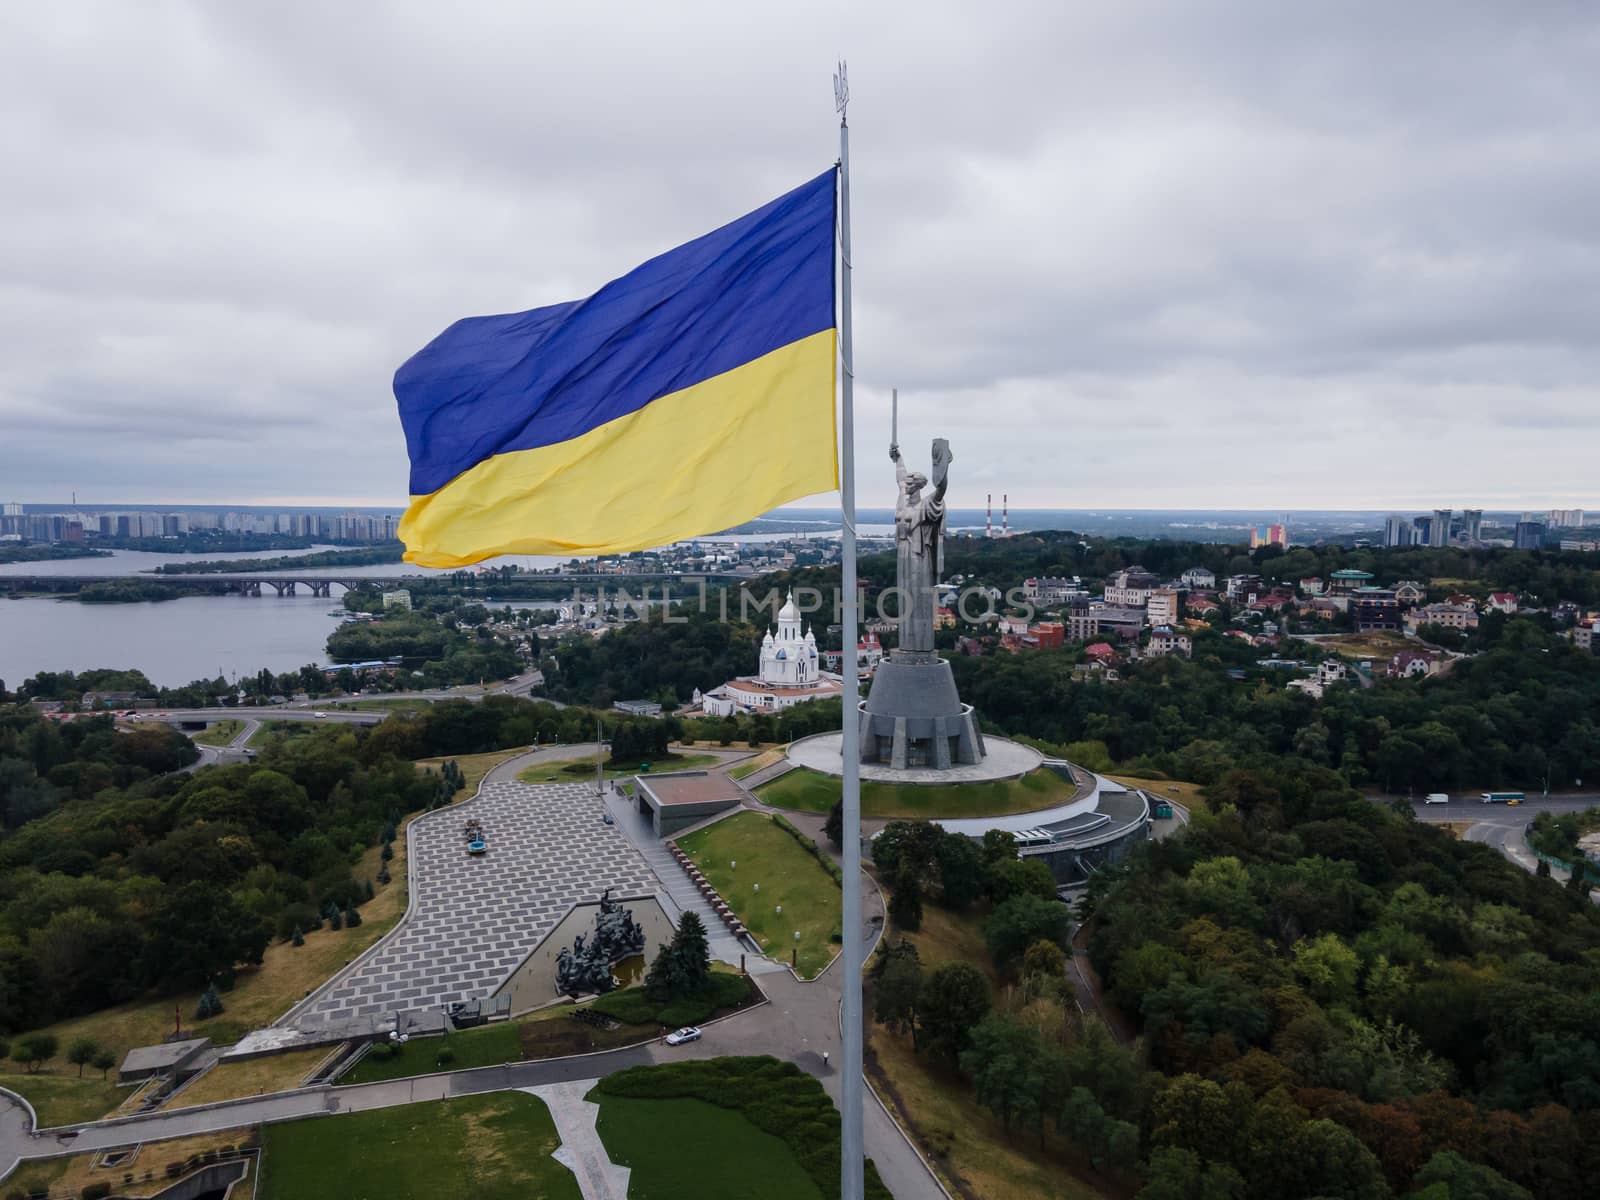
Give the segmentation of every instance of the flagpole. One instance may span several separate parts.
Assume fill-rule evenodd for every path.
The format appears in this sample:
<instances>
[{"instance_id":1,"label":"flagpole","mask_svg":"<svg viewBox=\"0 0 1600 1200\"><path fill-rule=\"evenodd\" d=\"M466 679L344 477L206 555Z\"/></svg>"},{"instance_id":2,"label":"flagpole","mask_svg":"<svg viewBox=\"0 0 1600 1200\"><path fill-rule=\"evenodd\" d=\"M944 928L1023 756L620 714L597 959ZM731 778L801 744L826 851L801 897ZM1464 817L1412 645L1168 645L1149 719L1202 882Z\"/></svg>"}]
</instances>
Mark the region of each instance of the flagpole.
<instances>
[{"instance_id":1,"label":"flagpole","mask_svg":"<svg viewBox=\"0 0 1600 1200\"><path fill-rule=\"evenodd\" d=\"M841 426L842 587L842 768L842 875L843 991L841 1011L843 1047L841 1089L841 1200L864 1200L863 1101L863 1021L862 978L864 950L861 905L861 854L858 683L858 620L853 392L853 339L851 293L852 261L849 188L848 87L845 64L841 61L835 79L836 106L841 118L839 171L840 337L842 372Z\"/></svg>"}]
</instances>

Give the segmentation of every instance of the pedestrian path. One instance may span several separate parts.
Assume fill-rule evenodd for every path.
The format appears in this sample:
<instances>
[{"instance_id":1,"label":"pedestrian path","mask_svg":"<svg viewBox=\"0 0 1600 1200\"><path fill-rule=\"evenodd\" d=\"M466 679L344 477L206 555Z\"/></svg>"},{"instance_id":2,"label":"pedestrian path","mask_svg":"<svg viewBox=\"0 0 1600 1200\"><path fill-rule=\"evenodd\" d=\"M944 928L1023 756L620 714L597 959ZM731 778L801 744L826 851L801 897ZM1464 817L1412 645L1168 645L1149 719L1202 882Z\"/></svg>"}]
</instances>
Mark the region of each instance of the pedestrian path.
<instances>
[{"instance_id":1,"label":"pedestrian path","mask_svg":"<svg viewBox=\"0 0 1600 1200\"><path fill-rule=\"evenodd\" d=\"M584 1098L596 1083L597 1079L586 1079L517 1089L540 1098L548 1107L562 1144L552 1156L573 1172L585 1200L627 1200L631 1169L612 1162L597 1132L598 1105Z\"/></svg>"},{"instance_id":2,"label":"pedestrian path","mask_svg":"<svg viewBox=\"0 0 1600 1200\"><path fill-rule=\"evenodd\" d=\"M673 915L675 925L677 914L693 911L699 918L706 929L710 953L718 960L737 967L748 950L729 931L727 926L676 861L663 841L655 837L648 821L626 797L619 797L613 791L607 802L617 825L633 844L659 882L665 897L676 911Z\"/></svg>"}]
</instances>

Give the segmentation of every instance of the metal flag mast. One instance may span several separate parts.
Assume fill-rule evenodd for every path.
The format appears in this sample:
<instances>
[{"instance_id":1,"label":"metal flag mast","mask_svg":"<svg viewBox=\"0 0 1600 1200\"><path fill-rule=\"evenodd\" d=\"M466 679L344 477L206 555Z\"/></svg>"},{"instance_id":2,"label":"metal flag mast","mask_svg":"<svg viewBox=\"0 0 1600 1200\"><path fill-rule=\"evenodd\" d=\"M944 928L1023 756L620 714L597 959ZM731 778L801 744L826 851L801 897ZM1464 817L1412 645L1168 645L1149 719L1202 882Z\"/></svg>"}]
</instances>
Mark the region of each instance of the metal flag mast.
<instances>
[{"instance_id":1,"label":"metal flag mast","mask_svg":"<svg viewBox=\"0 0 1600 1200\"><path fill-rule=\"evenodd\" d=\"M841 1117L841 1200L862 1200L864 1192L863 1101L863 1019L862 978L864 951L861 906L861 854L858 670L858 615L853 405L853 346L851 292L852 256L850 226L848 87L846 64L841 60L834 78L836 109L840 116L839 203L841 403L842 615L843 714L842 725L842 894L843 955Z\"/></svg>"}]
</instances>

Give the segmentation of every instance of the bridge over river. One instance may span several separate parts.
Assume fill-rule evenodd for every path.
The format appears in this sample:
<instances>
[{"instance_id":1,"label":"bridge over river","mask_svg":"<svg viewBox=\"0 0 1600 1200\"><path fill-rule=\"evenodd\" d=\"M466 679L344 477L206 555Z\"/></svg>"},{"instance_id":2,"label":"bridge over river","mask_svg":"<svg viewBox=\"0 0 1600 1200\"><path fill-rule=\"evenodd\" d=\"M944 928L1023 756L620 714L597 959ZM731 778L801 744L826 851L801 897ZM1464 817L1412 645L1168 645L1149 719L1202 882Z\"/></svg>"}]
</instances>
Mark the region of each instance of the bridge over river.
<instances>
[{"instance_id":1,"label":"bridge over river","mask_svg":"<svg viewBox=\"0 0 1600 1200\"><path fill-rule=\"evenodd\" d=\"M393 589L446 576L422 576L397 573L391 576L343 575L336 573L141 573L133 575L0 575L0 590L19 592L73 592L95 584L156 583L177 585L188 591L259 596L265 587L274 589L279 596L296 595L302 587L315 596L331 596L334 585L347 591L365 588ZM688 573L572 573L521 575L505 580L490 576L468 576L492 592L497 583L513 588L527 583L602 586L635 594L658 585L682 584L697 585L712 579L732 578L718 572Z\"/></svg>"}]
</instances>

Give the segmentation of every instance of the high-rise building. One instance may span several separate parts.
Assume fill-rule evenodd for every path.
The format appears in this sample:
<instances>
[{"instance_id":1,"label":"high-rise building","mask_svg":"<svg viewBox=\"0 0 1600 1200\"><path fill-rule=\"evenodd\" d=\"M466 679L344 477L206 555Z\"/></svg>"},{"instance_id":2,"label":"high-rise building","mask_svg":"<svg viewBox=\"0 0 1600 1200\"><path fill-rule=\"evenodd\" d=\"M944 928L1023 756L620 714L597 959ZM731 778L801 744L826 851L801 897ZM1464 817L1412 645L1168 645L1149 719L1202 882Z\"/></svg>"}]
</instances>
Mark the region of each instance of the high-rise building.
<instances>
[{"instance_id":1,"label":"high-rise building","mask_svg":"<svg viewBox=\"0 0 1600 1200\"><path fill-rule=\"evenodd\" d=\"M22 516L24 511L22 504L17 502L5 502L0 508L0 516L5 516L9 517L18 516Z\"/></svg>"},{"instance_id":2,"label":"high-rise building","mask_svg":"<svg viewBox=\"0 0 1600 1200\"><path fill-rule=\"evenodd\" d=\"M1410 518L1399 515L1391 515L1385 520L1384 537L1383 544L1387 547L1400 547L1410 545L1412 541L1412 523Z\"/></svg>"},{"instance_id":3,"label":"high-rise building","mask_svg":"<svg viewBox=\"0 0 1600 1200\"><path fill-rule=\"evenodd\" d=\"M1462 533L1468 541L1476 541L1481 540L1483 510L1464 509L1462 514L1463 522Z\"/></svg>"},{"instance_id":4,"label":"high-rise building","mask_svg":"<svg viewBox=\"0 0 1600 1200\"><path fill-rule=\"evenodd\" d=\"M1514 536L1514 548L1519 549L1538 549L1542 544L1545 526L1537 521L1524 519L1518 522L1515 527Z\"/></svg>"},{"instance_id":5,"label":"high-rise building","mask_svg":"<svg viewBox=\"0 0 1600 1200\"><path fill-rule=\"evenodd\" d=\"M1417 516L1412 519L1412 545L1432 545L1432 538L1433 518L1428 516Z\"/></svg>"},{"instance_id":6,"label":"high-rise building","mask_svg":"<svg viewBox=\"0 0 1600 1200\"><path fill-rule=\"evenodd\" d=\"M1452 510L1434 510L1431 534L1430 545L1436 547L1446 547L1449 543L1452 519Z\"/></svg>"},{"instance_id":7,"label":"high-rise building","mask_svg":"<svg viewBox=\"0 0 1600 1200\"><path fill-rule=\"evenodd\" d=\"M1585 525L1585 511L1581 509L1558 509L1550 511L1547 515L1548 526L1555 528L1577 528Z\"/></svg>"}]
</instances>

